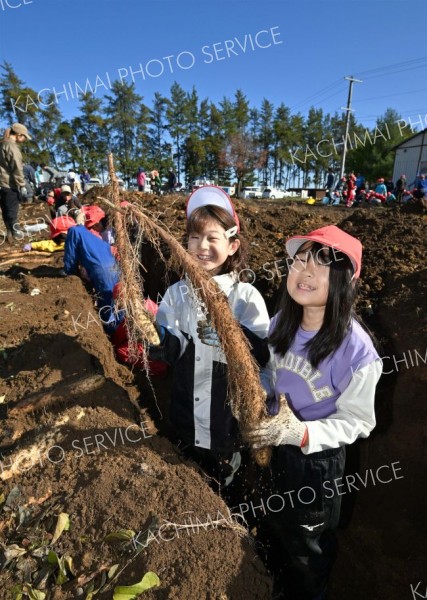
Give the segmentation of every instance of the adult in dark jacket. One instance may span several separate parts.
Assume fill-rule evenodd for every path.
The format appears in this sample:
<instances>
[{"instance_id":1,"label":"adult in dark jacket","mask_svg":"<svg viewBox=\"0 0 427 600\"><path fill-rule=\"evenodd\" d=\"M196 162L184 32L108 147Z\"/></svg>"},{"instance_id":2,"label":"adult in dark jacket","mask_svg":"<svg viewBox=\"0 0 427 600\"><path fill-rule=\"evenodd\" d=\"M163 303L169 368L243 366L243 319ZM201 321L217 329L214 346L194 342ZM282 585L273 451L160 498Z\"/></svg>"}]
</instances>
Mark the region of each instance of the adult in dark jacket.
<instances>
[{"instance_id":1,"label":"adult in dark jacket","mask_svg":"<svg viewBox=\"0 0 427 600\"><path fill-rule=\"evenodd\" d=\"M402 200L402 196L407 186L407 181L406 177L403 173L396 183L396 198L398 203L401 204Z\"/></svg>"},{"instance_id":2,"label":"adult in dark jacket","mask_svg":"<svg viewBox=\"0 0 427 600\"><path fill-rule=\"evenodd\" d=\"M175 173L172 168L169 168L168 179L168 189L169 191L173 191L176 186L177 180L176 174Z\"/></svg>"},{"instance_id":3,"label":"adult in dark jacket","mask_svg":"<svg viewBox=\"0 0 427 600\"><path fill-rule=\"evenodd\" d=\"M327 177L325 183L326 196L329 198L331 204L333 201L332 195L334 188L335 176L331 167L328 170Z\"/></svg>"}]
</instances>

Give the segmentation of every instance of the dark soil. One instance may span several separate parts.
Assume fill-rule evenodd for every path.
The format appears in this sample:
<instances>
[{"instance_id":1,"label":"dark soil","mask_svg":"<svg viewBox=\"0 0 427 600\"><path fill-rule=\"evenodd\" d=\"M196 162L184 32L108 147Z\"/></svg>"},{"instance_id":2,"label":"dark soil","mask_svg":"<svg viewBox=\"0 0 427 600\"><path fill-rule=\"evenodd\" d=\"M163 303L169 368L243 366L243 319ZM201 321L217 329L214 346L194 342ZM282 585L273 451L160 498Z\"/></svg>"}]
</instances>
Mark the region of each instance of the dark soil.
<instances>
[{"instance_id":1,"label":"dark soil","mask_svg":"<svg viewBox=\"0 0 427 600\"><path fill-rule=\"evenodd\" d=\"M46 599L86 598L93 580L95 591L102 582L102 571L117 563L125 569L108 589L95 597L109 600L116 585L130 585L141 580L148 570L158 574L161 585L142 597L183 600L270 600L272 581L257 554L256 539L231 528L226 505L207 483L202 473L169 442L168 411L169 374L153 382L156 397L142 372L133 372L116 362L110 343L102 330L92 298L78 277L61 278L62 253L32 262L28 258L2 266L11 250L19 250L24 242L0 246L0 399L4 394L9 411L0 403L0 549L10 551L13 544L26 551L0 572L0 599L13 598L12 585L42 578L43 547L52 547L59 557L69 555L73 560L73 573L62 586L54 584L58 569L45 581ZM289 235L307 232L322 225L337 224L362 240L364 252L359 309L378 341L385 364L377 395L377 426L370 437L349 447L347 473L370 478L358 490L343 488L342 527L339 532L340 549L328 596L331 600L368 598L409 599L419 580L427 584L425 568L426 423L426 315L425 216L414 207L410 213L396 209L349 209L259 201L235 203L250 249L249 274L264 295L272 315L285 269L284 241ZM133 194L182 241L185 233L184 197L158 197ZM143 248L146 292L155 300L178 275L168 272L152 247ZM168 531L163 540L152 534L150 544L143 549L144 532L166 521L187 525L187 529ZM12 411L17 402L42 391L47 405L35 412ZM255 501L260 494L260 475L249 465L248 488L239 502ZM66 393L78 380L104 377L99 386L77 398ZM134 531L134 543L107 543L104 536L122 529ZM59 513L69 514L70 526L53 545L51 541ZM35 220L46 212L42 204L21 209L21 219ZM379 476L389 480L392 462L399 471L390 483L382 484L375 477L378 468L387 464ZM211 523L222 518L221 526ZM97 196L92 189L87 198ZM8 496L14 488L15 500Z\"/></svg>"}]
</instances>

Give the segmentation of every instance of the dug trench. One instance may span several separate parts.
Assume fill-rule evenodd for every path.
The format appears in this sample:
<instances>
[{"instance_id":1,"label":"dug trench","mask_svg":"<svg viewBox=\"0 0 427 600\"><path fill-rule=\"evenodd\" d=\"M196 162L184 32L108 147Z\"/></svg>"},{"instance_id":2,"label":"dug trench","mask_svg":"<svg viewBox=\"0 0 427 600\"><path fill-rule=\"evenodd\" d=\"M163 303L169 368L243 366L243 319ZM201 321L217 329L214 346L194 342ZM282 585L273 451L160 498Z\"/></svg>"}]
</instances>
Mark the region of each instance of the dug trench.
<instances>
[{"instance_id":1,"label":"dug trench","mask_svg":"<svg viewBox=\"0 0 427 600\"><path fill-rule=\"evenodd\" d=\"M168 406L170 374L149 383L144 374L118 364L100 322L91 297L78 277L59 278L62 252L50 257L24 257L0 267L1 330L0 335L0 419L0 541L3 554L0 576L0 598L13 598L13 586L24 581L44 590L47 599L84 598L105 583L97 598L112 598L114 586L136 584L148 570L156 572L161 586L144 593L145 598L264 600L272 598L272 579L260 558L265 549L256 538L268 489L269 471L259 472L248 459L245 489L237 492L231 507L239 509L247 519L251 532L248 536L230 520L227 506L208 484L202 473L169 440ZM285 206L282 202L236 203L250 250L249 272L273 315L279 289L285 278L284 243L287 236L334 223L360 238L364 246L364 260L358 309L378 340L385 364L376 399L377 427L368 439L356 443L349 449L346 474L355 478L333 483L343 502L338 558L332 576L328 598L401 598L426 577L424 555L425 512L422 507L426 491L424 472L426 440L424 391L426 382L425 357L425 217L421 214L382 209L345 210L314 206ZM128 194L127 199L139 201L162 221L179 240L184 240L184 198ZM141 254L145 269L145 291L156 301L175 277L147 245ZM52 542L59 514L68 514L69 528ZM44 214L44 205L33 205L20 215L30 221ZM108 579L108 570L118 563L116 578ZM60 560L46 563L49 548ZM158 534L158 524L171 523Z\"/></svg>"}]
</instances>

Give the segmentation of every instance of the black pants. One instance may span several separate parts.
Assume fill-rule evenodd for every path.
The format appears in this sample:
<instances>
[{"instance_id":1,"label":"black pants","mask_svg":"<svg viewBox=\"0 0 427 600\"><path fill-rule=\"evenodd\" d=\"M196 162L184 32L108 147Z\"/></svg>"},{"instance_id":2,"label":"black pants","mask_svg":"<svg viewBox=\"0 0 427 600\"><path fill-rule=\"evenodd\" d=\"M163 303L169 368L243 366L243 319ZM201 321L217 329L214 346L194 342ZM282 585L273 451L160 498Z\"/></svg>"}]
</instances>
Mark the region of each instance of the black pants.
<instances>
[{"instance_id":1,"label":"black pants","mask_svg":"<svg viewBox=\"0 0 427 600\"><path fill-rule=\"evenodd\" d=\"M18 222L19 199L19 191L8 188L0 187L0 204L2 215L7 231L13 233L15 232L14 225Z\"/></svg>"},{"instance_id":2,"label":"black pants","mask_svg":"<svg viewBox=\"0 0 427 600\"><path fill-rule=\"evenodd\" d=\"M209 483L214 490L218 493L231 482L230 477L232 481L234 476L240 465L241 456L237 456L238 451L232 451L225 453L217 453L205 448L199 448L175 438L174 441L178 446L184 455L186 457L196 462L211 480Z\"/></svg>"},{"instance_id":3,"label":"black pants","mask_svg":"<svg viewBox=\"0 0 427 600\"><path fill-rule=\"evenodd\" d=\"M340 496L332 492L333 484L329 483L343 475L345 463L345 447L304 455L299 448L286 445L274 449L271 466L273 476L272 493L279 496L270 496L270 507L265 518L264 529L261 539L265 539L270 547L267 561L275 576L275 590L279 597L289 600L310 600L323 597L330 571L336 558L336 541L334 533L338 525L339 520L341 500Z\"/></svg>"}]
</instances>

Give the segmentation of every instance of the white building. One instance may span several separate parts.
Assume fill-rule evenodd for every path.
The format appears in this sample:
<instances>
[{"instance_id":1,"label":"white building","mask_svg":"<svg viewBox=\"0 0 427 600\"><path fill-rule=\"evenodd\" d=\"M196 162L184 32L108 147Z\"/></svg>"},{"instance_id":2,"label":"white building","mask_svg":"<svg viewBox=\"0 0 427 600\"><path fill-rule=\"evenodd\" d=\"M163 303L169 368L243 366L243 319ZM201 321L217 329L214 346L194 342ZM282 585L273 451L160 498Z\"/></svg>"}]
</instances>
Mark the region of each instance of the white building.
<instances>
[{"instance_id":1,"label":"white building","mask_svg":"<svg viewBox=\"0 0 427 600\"><path fill-rule=\"evenodd\" d=\"M396 182L402 174L405 174L408 184L411 185L417 176L423 174L427 175L427 128L393 147L396 152L395 157L393 175L393 181Z\"/></svg>"}]
</instances>

